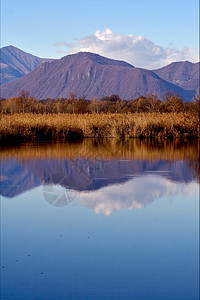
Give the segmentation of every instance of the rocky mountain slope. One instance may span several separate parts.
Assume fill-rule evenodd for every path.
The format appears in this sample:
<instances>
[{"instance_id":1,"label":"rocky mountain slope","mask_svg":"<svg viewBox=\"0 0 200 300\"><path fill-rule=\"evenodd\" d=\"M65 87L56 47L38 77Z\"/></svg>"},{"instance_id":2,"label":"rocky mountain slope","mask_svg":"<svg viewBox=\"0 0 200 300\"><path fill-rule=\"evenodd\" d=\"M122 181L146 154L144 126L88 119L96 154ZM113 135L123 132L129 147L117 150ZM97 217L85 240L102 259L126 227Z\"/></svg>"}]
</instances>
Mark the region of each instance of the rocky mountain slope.
<instances>
[{"instance_id":1,"label":"rocky mountain slope","mask_svg":"<svg viewBox=\"0 0 200 300\"><path fill-rule=\"evenodd\" d=\"M1 48L0 55L1 77L1 84L3 84L14 80L22 77L30 72L35 69L44 62L48 61L50 59L43 59L25 52L15 47L11 46L9 46Z\"/></svg>"},{"instance_id":2,"label":"rocky mountain slope","mask_svg":"<svg viewBox=\"0 0 200 300\"><path fill-rule=\"evenodd\" d=\"M159 69L153 71L155 72L158 76L165 80L181 87L187 90L199 90L199 84L200 80L199 73L200 63L192 63L188 61L182 61L180 62L175 62L168 65Z\"/></svg>"}]
</instances>

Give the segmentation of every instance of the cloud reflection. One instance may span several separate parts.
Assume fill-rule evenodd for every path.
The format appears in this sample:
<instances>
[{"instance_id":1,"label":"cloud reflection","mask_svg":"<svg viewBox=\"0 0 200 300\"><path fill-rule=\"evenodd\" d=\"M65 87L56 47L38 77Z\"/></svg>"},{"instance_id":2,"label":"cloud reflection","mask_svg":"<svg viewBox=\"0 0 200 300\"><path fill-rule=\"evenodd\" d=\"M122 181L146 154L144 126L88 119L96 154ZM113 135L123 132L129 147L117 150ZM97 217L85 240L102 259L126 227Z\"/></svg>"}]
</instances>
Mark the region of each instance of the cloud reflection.
<instances>
[{"instance_id":1,"label":"cloud reflection","mask_svg":"<svg viewBox=\"0 0 200 300\"><path fill-rule=\"evenodd\" d=\"M95 213L102 213L108 216L113 212L125 209L143 208L147 205L151 203L155 200L164 197L169 197L181 196L185 197L190 196L198 192L198 185L195 181L187 184L179 183L175 183L165 178L160 177L156 176L145 176L134 179L122 184L115 185L104 187L96 191L88 192L81 192L80 197L79 203L83 206L92 209L94 209Z\"/></svg>"}]
</instances>

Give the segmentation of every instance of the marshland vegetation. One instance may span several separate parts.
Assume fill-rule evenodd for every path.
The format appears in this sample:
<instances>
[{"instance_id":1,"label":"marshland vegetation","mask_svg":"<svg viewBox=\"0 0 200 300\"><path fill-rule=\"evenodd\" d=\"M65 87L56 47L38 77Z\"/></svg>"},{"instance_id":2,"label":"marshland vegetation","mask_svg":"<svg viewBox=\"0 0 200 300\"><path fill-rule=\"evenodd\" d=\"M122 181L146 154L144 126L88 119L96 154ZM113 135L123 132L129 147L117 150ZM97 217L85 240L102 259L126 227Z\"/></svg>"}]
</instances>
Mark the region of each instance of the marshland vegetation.
<instances>
[{"instance_id":1,"label":"marshland vegetation","mask_svg":"<svg viewBox=\"0 0 200 300\"><path fill-rule=\"evenodd\" d=\"M37 100L29 96L24 90L19 97L7 99L2 99L0 102L1 122L0 127L0 138L1 142L16 142L27 141L50 140L69 140L78 139L86 137L101 138L103 137L126 138L138 137L143 138L158 138L199 137L199 100L196 99L192 102L184 102L173 93L165 95L166 101L161 101L154 96L144 97L140 97L134 100L121 100L119 96L113 95L109 97L103 97L99 102L95 99L89 101L83 98L79 99L75 99L75 95L71 94L70 98L64 99L49 99L42 101Z\"/></svg>"},{"instance_id":2,"label":"marshland vegetation","mask_svg":"<svg viewBox=\"0 0 200 300\"><path fill-rule=\"evenodd\" d=\"M168 138L187 137L197 137L199 130L199 122L196 116L185 113L173 114L175 113L140 113L124 115L122 114L40 114L26 113L24 114L4 115L1 121L0 128L0 137L1 141L26 141L49 140L60 140L77 139L87 137L101 138L102 137L127 138L138 137L146 137L159 138L164 137Z\"/></svg>"}]
</instances>

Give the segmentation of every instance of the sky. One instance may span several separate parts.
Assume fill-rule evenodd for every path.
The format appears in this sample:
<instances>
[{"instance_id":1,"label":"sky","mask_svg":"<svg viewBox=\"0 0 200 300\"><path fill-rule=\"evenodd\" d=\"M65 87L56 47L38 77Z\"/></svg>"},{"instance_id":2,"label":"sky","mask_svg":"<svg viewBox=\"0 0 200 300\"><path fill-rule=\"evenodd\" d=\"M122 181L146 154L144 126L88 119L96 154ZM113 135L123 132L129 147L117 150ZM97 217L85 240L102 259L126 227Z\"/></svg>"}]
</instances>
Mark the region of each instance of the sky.
<instances>
[{"instance_id":1,"label":"sky","mask_svg":"<svg viewBox=\"0 0 200 300\"><path fill-rule=\"evenodd\" d=\"M1 47L12 45L19 48L24 51L40 57L47 57L60 58L68 54L75 53L81 51L90 51L111 58L124 60L137 67L147 68L151 69L158 68L174 61L188 60L194 62L199 61L199 33L198 29L199 21L199 0L16 0L1 0Z\"/></svg>"}]
</instances>

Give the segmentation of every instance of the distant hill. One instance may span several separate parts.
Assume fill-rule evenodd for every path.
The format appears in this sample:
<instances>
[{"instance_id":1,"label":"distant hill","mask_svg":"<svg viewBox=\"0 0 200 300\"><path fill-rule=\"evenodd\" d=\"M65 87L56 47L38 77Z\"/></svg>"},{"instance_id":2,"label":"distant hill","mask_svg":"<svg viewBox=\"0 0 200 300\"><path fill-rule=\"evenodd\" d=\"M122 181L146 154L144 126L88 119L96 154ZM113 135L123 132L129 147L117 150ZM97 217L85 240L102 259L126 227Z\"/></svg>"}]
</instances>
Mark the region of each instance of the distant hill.
<instances>
[{"instance_id":1,"label":"distant hill","mask_svg":"<svg viewBox=\"0 0 200 300\"><path fill-rule=\"evenodd\" d=\"M173 91L185 100L191 100L195 93L195 90L186 90L161 78L152 71L135 67L125 62L106 58L94 53L84 52L80 52L76 54L66 56L58 60L44 63L34 70L25 76L12 82L5 84L1 87L1 98L7 98L19 95L21 90L26 90L30 91L30 95L40 99L63 97L65 98L69 96L71 91L79 97L85 95L87 99L91 99L95 96L99 99L104 96L109 96L112 94L116 94L125 99L133 99L141 95L145 96L156 92L161 99L166 92Z\"/></svg>"},{"instance_id":2,"label":"distant hill","mask_svg":"<svg viewBox=\"0 0 200 300\"><path fill-rule=\"evenodd\" d=\"M188 61L183 61L179 62L175 62L156 70L154 70L154 74L155 73L163 79L174 84L179 86L187 90L195 90L195 91L199 90L200 77L199 74L200 63L192 63Z\"/></svg>"},{"instance_id":3,"label":"distant hill","mask_svg":"<svg viewBox=\"0 0 200 300\"><path fill-rule=\"evenodd\" d=\"M31 71L35 69L44 62L50 60L48 59L43 59L25 52L15 47L11 46L9 46L1 48L0 55L1 77L1 84L3 84L14 80L22 77L27 74Z\"/></svg>"}]
</instances>

